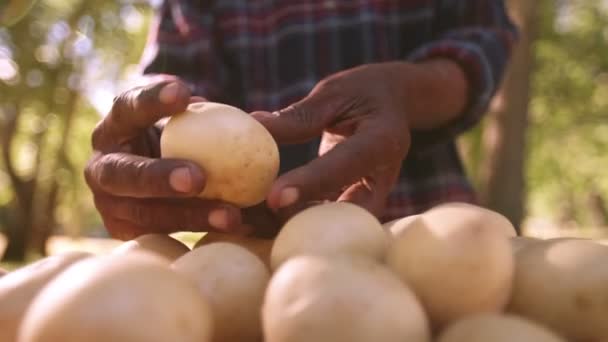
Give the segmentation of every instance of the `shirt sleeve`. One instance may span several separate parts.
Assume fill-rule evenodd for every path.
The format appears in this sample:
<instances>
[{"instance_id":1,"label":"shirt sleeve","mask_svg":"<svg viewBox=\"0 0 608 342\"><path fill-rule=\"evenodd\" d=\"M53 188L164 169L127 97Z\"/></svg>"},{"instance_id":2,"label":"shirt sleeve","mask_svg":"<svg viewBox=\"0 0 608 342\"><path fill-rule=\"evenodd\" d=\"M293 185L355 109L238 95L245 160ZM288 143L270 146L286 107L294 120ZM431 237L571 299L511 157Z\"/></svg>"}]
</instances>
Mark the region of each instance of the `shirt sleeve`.
<instances>
[{"instance_id":1,"label":"shirt sleeve","mask_svg":"<svg viewBox=\"0 0 608 342\"><path fill-rule=\"evenodd\" d=\"M452 140L458 135L477 124L486 112L493 96L499 86L518 33L515 27L509 18L503 0L436 0L435 5L434 40L418 48L409 56L409 60L417 62L439 57L452 59L462 67L469 81L469 97L466 109L458 118L444 126L430 131L411 131L413 147L426 147L439 143Z\"/></svg>"},{"instance_id":2,"label":"shirt sleeve","mask_svg":"<svg viewBox=\"0 0 608 342\"><path fill-rule=\"evenodd\" d=\"M217 93L220 75L219 59L214 48L213 16L210 10L204 5L209 1L191 1L165 0L156 11L140 65L143 74L141 83L174 79L178 78L190 86L193 95L205 96L210 99Z\"/></svg>"}]
</instances>

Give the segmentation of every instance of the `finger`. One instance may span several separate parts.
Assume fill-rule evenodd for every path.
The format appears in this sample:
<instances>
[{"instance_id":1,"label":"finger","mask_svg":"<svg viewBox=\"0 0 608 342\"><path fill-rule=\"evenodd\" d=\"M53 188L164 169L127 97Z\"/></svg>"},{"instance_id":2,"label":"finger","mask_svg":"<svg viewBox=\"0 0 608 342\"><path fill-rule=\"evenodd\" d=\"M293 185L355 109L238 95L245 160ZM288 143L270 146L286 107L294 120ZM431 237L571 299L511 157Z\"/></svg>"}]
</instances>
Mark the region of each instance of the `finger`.
<instances>
[{"instance_id":1,"label":"finger","mask_svg":"<svg viewBox=\"0 0 608 342\"><path fill-rule=\"evenodd\" d=\"M252 232L254 236L261 237L274 236L279 231L281 224L277 216L263 204L252 207L246 208L242 210L243 222L255 228Z\"/></svg>"},{"instance_id":2,"label":"finger","mask_svg":"<svg viewBox=\"0 0 608 342\"><path fill-rule=\"evenodd\" d=\"M162 118L185 110L190 100L190 91L186 85L180 82L172 81L170 82L163 82L130 90L116 97L110 113L98 124L93 133L93 147L97 150L104 150L116 145L120 145L133 138Z\"/></svg>"},{"instance_id":3,"label":"finger","mask_svg":"<svg viewBox=\"0 0 608 342\"><path fill-rule=\"evenodd\" d=\"M85 170L85 178L92 189L117 196L142 198L161 197L191 197L200 194L203 190L205 183L204 174L200 167L193 163L188 161L172 159L152 159L125 153L112 153L104 155L97 154L93 161L88 164Z\"/></svg>"},{"instance_id":4,"label":"finger","mask_svg":"<svg viewBox=\"0 0 608 342\"><path fill-rule=\"evenodd\" d=\"M242 228L240 211L231 205L217 201L211 201L199 199L174 200L166 199L140 199L100 195L95 195L95 201L96 207L104 217L112 217L119 220L126 221L138 227L143 227L149 231L171 232L176 231L214 231L239 233Z\"/></svg>"},{"instance_id":5,"label":"finger","mask_svg":"<svg viewBox=\"0 0 608 342\"><path fill-rule=\"evenodd\" d=\"M405 156L409 145L408 137L400 137L389 128L378 126L362 125L354 135L323 155L304 166L288 172L277 179L270 190L267 200L269 207L275 209L287 207L299 202L303 202L325 198L332 193L355 183L365 176L390 166L393 162L401 162ZM406 136L407 132L401 133Z\"/></svg>"},{"instance_id":6,"label":"finger","mask_svg":"<svg viewBox=\"0 0 608 342\"><path fill-rule=\"evenodd\" d=\"M147 230L145 228L124 220L117 219L110 217L103 219L104 225L107 231L112 238L124 241L131 240L136 238L142 235L150 233L161 233L158 232Z\"/></svg>"},{"instance_id":7,"label":"finger","mask_svg":"<svg viewBox=\"0 0 608 342\"><path fill-rule=\"evenodd\" d=\"M348 110L348 106L349 101L342 96L336 96L331 87L323 86L316 88L310 95L300 101L274 113L260 111L251 113L271 134L279 144L291 144L305 142L310 140L320 135L327 126L340 114Z\"/></svg>"},{"instance_id":8,"label":"finger","mask_svg":"<svg viewBox=\"0 0 608 342\"><path fill-rule=\"evenodd\" d=\"M400 163L382 172L379 172L372 176L364 178L344 191L338 199L338 201L347 201L358 205L368 210L377 217L381 217L384 213L386 206L386 201L390 192L398 177L400 170Z\"/></svg>"},{"instance_id":9,"label":"finger","mask_svg":"<svg viewBox=\"0 0 608 342\"><path fill-rule=\"evenodd\" d=\"M199 96L191 96L190 99L189 103L195 103L202 102L206 102L207 100L206 98Z\"/></svg>"},{"instance_id":10,"label":"finger","mask_svg":"<svg viewBox=\"0 0 608 342\"><path fill-rule=\"evenodd\" d=\"M390 191L390 186L382 186L374 183L374 181L369 178L362 179L362 181L352 185L338 198L338 202L349 202L366 209L377 217L381 217L384 213L386 206L386 200Z\"/></svg>"},{"instance_id":11,"label":"finger","mask_svg":"<svg viewBox=\"0 0 608 342\"><path fill-rule=\"evenodd\" d=\"M170 117L163 117L156 122L155 125L160 128L161 131L167 123L169 121ZM207 100L206 98L199 96L191 96L189 100L189 104L202 102L206 102ZM158 155L160 155L160 151L158 151Z\"/></svg>"}]
</instances>

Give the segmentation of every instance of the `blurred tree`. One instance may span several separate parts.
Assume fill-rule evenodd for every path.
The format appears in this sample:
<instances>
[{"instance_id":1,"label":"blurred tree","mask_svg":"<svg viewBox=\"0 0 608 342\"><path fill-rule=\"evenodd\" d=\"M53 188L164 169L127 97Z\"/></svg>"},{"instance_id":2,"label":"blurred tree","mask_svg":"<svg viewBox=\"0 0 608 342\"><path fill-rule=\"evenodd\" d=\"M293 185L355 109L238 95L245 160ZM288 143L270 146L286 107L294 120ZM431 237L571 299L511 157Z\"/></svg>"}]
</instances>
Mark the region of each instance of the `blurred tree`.
<instances>
[{"instance_id":1,"label":"blurred tree","mask_svg":"<svg viewBox=\"0 0 608 342\"><path fill-rule=\"evenodd\" d=\"M519 41L514 51L502 88L496 97L483 133L484 161L480 166L481 186L481 200L488 207L504 214L517 228L521 224L524 214L524 173L525 145L528 123L528 107L531 93L530 91L534 60L533 44L536 37L538 2L526 0L510 0L508 3L511 15L520 32Z\"/></svg>"},{"instance_id":2,"label":"blurred tree","mask_svg":"<svg viewBox=\"0 0 608 342\"><path fill-rule=\"evenodd\" d=\"M608 225L607 218L603 215L608 191L608 180L602 173L608 162L608 8L606 1L584 0L571 1L557 0L526 1L522 0L507 0L512 16L522 30L522 40L514 55L502 89L496 97L487 119L479 127L468 134L462 142L466 163L485 204L508 216L517 225L525 215L551 218L559 225Z\"/></svg>"},{"instance_id":3,"label":"blurred tree","mask_svg":"<svg viewBox=\"0 0 608 342\"><path fill-rule=\"evenodd\" d=\"M534 50L538 64L533 79L534 94L530 109L532 130L530 136L528 165L526 169L530 186L531 209L542 215L553 212L554 216L559 214L560 202L570 202L562 206L575 208L568 219L581 225L608 225L597 209L608 193L608 180L602 172L608 162L608 11L605 1L584 0L572 1L546 1L542 2L539 39ZM596 200L589 201L590 196Z\"/></svg>"},{"instance_id":4,"label":"blurred tree","mask_svg":"<svg viewBox=\"0 0 608 342\"><path fill-rule=\"evenodd\" d=\"M89 154L89 133L98 117L86 99L98 100L104 93L112 93L116 89L103 85L113 85L123 74L124 68L138 60L145 38L145 18L134 5L126 2L73 0L69 1L47 0L41 2L20 22L6 29L0 29L0 132L2 167L0 171L0 224L9 242L4 255L5 260L19 261L24 259L28 251L44 254L47 239L60 222L73 230L74 224L96 216L81 176L83 167ZM1 185L8 184L9 192ZM90 86L95 80L98 86ZM134 22L139 23L139 28L135 27Z\"/></svg>"}]
</instances>

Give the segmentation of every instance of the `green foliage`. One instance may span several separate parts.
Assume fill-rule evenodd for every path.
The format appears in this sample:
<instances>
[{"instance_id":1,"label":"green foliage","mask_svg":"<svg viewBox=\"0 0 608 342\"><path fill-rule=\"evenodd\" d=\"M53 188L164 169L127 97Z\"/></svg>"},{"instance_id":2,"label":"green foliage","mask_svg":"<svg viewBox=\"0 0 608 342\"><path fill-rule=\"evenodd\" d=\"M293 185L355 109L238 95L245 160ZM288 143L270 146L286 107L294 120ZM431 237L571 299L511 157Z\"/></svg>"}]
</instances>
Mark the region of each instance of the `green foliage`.
<instances>
[{"instance_id":1,"label":"green foliage","mask_svg":"<svg viewBox=\"0 0 608 342\"><path fill-rule=\"evenodd\" d=\"M574 217L579 224L589 224L587 203L590 190L597 189L608 198L608 180L603 173L608 161L608 83L608 12L600 0L562 2L559 7L552 1L543 1L538 38L535 47L536 68L533 78L533 93L530 110L530 124L528 140L527 178L531 214L559 216L569 208L573 208Z\"/></svg>"},{"instance_id":2,"label":"green foliage","mask_svg":"<svg viewBox=\"0 0 608 342\"><path fill-rule=\"evenodd\" d=\"M0 160L0 229L7 230L15 221L10 219L14 213L24 209L24 203L18 200L18 184L35 184L35 195L32 199L32 215L37 215L47 203L53 204L51 225L55 222L61 231L77 234L84 228L99 227L99 219L82 175L83 168L90 155L90 134L100 115L91 104L91 100L99 100L100 90L114 94L116 85L125 75L125 71L139 60L144 44L150 17L150 8L130 1L40 0L21 21L9 27L0 28L0 133L10 143L9 162ZM51 202L54 185L59 189L56 203ZM47 219L43 214L39 220Z\"/></svg>"}]
</instances>

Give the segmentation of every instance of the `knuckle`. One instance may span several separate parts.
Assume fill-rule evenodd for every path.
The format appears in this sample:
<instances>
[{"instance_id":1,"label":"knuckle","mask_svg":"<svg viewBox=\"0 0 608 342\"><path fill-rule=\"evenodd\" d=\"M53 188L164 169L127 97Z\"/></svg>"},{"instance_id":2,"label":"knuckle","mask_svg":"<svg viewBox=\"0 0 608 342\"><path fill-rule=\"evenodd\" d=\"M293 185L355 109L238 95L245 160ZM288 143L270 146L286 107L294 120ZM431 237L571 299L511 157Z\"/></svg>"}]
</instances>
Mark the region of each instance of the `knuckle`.
<instances>
[{"instance_id":1,"label":"knuckle","mask_svg":"<svg viewBox=\"0 0 608 342\"><path fill-rule=\"evenodd\" d=\"M206 210L197 210L193 208L186 208L181 214L181 225L186 228L191 229L203 229L209 227L208 218L206 214Z\"/></svg>"},{"instance_id":2,"label":"knuckle","mask_svg":"<svg viewBox=\"0 0 608 342\"><path fill-rule=\"evenodd\" d=\"M104 197L95 195L93 197L93 202L96 208L102 217L103 218L105 218L111 216L111 209L110 204Z\"/></svg>"},{"instance_id":3,"label":"knuckle","mask_svg":"<svg viewBox=\"0 0 608 342\"><path fill-rule=\"evenodd\" d=\"M341 93L344 88L344 83L338 75L333 75L319 82L318 86L319 90L322 90L326 92L335 93Z\"/></svg>"},{"instance_id":4,"label":"knuckle","mask_svg":"<svg viewBox=\"0 0 608 342\"><path fill-rule=\"evenodd\" d=\"M105 130L106 119L103 119L97 123L94 128L91 135L91 146L92 146L94 150L99 150L103 148L106 144L107 139L106 128Z\"/></svg>"},{"instance_id":5,"label":"knuckle","mask_svg":"<svg viewBox=\"0 0 608 342\"><path fill-rule=\"evenodd\" d=\"M299 124L307 126L312 126L314 122L314 117L311 111L306 106L299 103L296 103L287 108L284 112L280 112L281 115L288 118L293 120Z\"/></svg>"},{"instance_id":6,"label":"knuckle","mask_svg":"<svg viewBox=\"0 0 608 342\"><path fill-rule=\"evenodd\" d=\"M133 179L134 185L139 189L139 191L151 194L164 195L171 195L173 194L168 181L170 172L167 166L160 163L156 163L151 160L137 160L137 161L130 163L129 178Z\"/></svg>"},{"instance_id":7,"label":"knuckle","mask_svg":"<svg viewBox=\"0 0 608 342\"><path fill-rule=\"evenodd\" d=\"M111 154L100 158L92 173L94 181L103 189L110 189L116 185L119 181L119 175L122 175L121 169L123 165L122 160Z\"/></svg>"},{"instance_id":8,"label":"knuckle","mask_svg":"<svg viewBox=\"0 0 608 342\"><path fill-rule=\"evenodd\" d=\"M95 187L93 175L94 162L91 159L86 165L83 171L84 178L86 183L90 189L94 189Z\"/></svg>"},{"instance_id":9,"label":"knuckle","mask_svg":"<svg viewBox=\"0 0 608 342\"><path fill-rule=\"evenodd\" d=\"M114 179L114 174L113 169L115 166L115 161L109 158L101 159L105 162L99 164L99 165L96 169L94 174L94 178L96 182L100 187L105 188L111 185Z\"/></svg>"},{"instance_id":10,"label":"knuckle","mask_svg":"<svg viewBox=\"0 0 608 342\"><path fill-rule=\"evenodd\" d=\"M132 204L129 209L130 217L132 221L139 225L143 226L147 226L151 224L150 216L151 218L150 212L144 204L136 203L138 204Z\"/></svg>"},{"instance_id":11,"label":"knuckle","mask_svg":"<svg viewBox=\"0 0 608 342\"><path fill-rule=\"evenodd\" d=\"M124 92L118 95L113 99L113 103L111 111L111 116L116 125L120 125L124 123L129 113L132 109L134 101L133 100L138 96L136 95L140 92L139 87L131 90Z\"/></svg>"}]
</instances>

